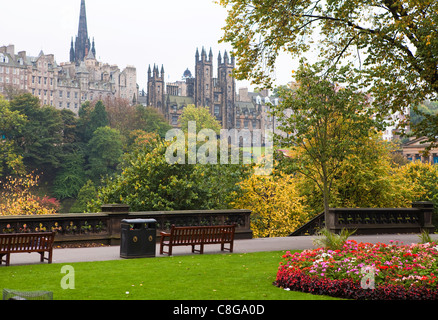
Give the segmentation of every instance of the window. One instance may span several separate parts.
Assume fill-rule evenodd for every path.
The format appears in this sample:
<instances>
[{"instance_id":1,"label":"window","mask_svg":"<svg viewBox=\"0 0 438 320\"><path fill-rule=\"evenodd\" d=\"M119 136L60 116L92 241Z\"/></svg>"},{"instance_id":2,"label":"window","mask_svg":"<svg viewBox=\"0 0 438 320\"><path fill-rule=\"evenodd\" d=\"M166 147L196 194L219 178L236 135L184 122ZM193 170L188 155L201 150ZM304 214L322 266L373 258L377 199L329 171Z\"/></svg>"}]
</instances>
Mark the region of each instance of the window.
<instances>
[{"instance_id":1,"label":"window","mask_svg":"<svg viewBox=\"0 0 438 320\"><path fill-rule=\"evenodd\" d=\"M180 118L176 115L172 115L172 125L177 125L178 123L178 118Z\"/></svg>"},{"instance_id":2,"label":"window","mask_svg":"<svg viewBox=\"0 0 438 320\"><path fill-rule=\"evenodd\" d=\"M59 91L59 97L62 98L63 96L63 91Z\"/></svg>"}]
</instances>

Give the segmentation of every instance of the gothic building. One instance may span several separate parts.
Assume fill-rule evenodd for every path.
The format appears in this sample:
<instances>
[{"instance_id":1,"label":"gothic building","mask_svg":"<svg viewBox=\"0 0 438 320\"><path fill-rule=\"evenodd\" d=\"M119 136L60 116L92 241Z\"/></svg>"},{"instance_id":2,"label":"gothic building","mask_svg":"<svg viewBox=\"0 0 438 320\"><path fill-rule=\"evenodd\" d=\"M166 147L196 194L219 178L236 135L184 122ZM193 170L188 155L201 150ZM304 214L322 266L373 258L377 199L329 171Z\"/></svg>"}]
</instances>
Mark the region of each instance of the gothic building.
<instances>
[{"instance_id":1,"label":"gothic building","mask_svg":"<svg viewBox=\"0 0 438 320\"><path fill-rule=\"evenodd\" d=\"M200 55L197 48L195 58L195 74L194 78L188 68L184 73L183 80L172 83L165 83L164 71L164 67L159 71L158 66L154 66L152 70L149 65L148 76L147 104L158 108L165 116L173 126L177 126L178 119L185 106L192 104L209 108L211 114L215 116L225 129L235 128L236 102L236 81L232 76L232 72L235 65L235 61L233 57L229 57L227 52L224 53L224 57L219 53L217 60L217 77L214 76L213 54L211 48L208 57L204 48L203 48Z\"/></svg>"}]
</instances>

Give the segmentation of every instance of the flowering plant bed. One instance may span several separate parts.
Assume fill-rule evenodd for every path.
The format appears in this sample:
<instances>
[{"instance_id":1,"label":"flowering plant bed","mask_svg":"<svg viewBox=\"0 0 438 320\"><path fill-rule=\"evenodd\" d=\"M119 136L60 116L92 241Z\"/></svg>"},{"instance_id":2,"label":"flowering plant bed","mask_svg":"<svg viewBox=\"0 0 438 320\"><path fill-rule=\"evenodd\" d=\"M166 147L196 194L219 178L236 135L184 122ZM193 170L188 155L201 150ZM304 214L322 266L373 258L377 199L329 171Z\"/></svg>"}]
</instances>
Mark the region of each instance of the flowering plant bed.
<instances>
[{"instance_id":1,"label":"flowering plant bed","mask_svg":"<svg viewBox=\"0 0 438 320\"><path fill-rule=\"evenodd\" d=\"M425 300L438 299L437 277L438 273L438 245L434 243L404 245L395 241L388 244L357 243L353 240L347 240L341 250L333 250L322 248L293 253L288 252L283 256L284 260L280 265L274 285L289 290L306 292L321 295L326 295L350 299L390 300L411 299Z\"/></svg>"}]
</instances>

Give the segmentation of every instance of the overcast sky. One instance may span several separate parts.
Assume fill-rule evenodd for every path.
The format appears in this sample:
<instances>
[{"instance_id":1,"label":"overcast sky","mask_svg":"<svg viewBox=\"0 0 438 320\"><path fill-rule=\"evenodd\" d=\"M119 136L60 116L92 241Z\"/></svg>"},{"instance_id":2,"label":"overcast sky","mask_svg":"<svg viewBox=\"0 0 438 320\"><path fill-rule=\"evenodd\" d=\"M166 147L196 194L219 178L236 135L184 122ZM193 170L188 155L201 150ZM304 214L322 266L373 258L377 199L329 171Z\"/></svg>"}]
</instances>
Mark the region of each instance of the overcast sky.
<instances>
[{"instance_id":1,"label":"overcast sky","mask_svg":"<svg viewBox=\"0 0 438 320\"><path fill-rule=\"evenodd\" d=\"M226 10L211 0L161 0L157 1L145 0L86 0L89 39L95 39L97 58L101 62L116 64L122 69L128 65L137 67L137 82L141 90L146 88L148 66L155 63L164 66L167 82L179 81L187 67L194 74L195 55L196 48L206 47L207 52L212 47L214 58L214 66L216 71L218 51L231 50L230 44L217 44L223 33L221 29L225 24ZM71 38L77 35L79 22L80 0L22 0L18 1L2 1L1 7L2 17L0 21L0 46L14 44L16 52L25 50L29 56L37 56L42 49L46 54L54 54L58 63L68 61ZM292 64L288 58L282 60L276 73L278 84L284 84L290 81ZM248 82L238 83L238 87L249 86Z\"/></svg>"}]
</instances>

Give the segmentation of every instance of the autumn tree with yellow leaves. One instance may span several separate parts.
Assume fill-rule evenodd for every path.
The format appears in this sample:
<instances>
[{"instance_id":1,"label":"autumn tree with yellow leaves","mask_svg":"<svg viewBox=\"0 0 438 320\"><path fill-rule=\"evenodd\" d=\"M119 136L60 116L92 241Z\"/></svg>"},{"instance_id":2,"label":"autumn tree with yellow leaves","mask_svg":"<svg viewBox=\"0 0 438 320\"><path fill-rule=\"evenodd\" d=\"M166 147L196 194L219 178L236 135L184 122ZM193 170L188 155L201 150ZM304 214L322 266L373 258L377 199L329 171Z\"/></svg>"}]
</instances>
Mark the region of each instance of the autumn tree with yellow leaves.
<instances>
[{"instance_id":1,"label":"autumn tree with yellow leaves","mask_svg":"<svg viewBox=\"0 0 438 320\"><path fill-rule=\"evenodd\" d=\"M7 177L0 182L0 216L32 215L38 215L55 214L59 208L59 202L53 199L46 197L41 198L33 194L31 190L38 185L39 176L32 173L16 177Z\"/></svg>"},{"instance_id":2,"label":"autumn tree with yellow leaves","mask_svg":"<svg viewBox=\"0 0 438 320\"><path fill-rule=\"evenodd\" d=\"M303 198L300 194L297 184L297 179L292 175L279 173L278 175L252 175L247 179L239 183L241 189L242 195L235 200L232 204L235 208L242 208L249 209L253 212L251 222L251 228L256 238L267 237L279 237L286 236L306 222L308 219L308 213L303 204Z\"/></svg>"}]
</instances>

